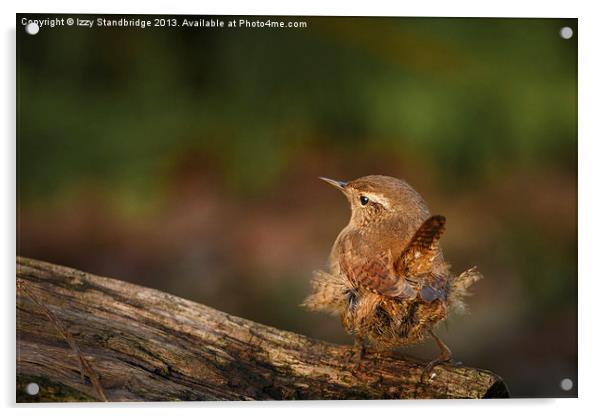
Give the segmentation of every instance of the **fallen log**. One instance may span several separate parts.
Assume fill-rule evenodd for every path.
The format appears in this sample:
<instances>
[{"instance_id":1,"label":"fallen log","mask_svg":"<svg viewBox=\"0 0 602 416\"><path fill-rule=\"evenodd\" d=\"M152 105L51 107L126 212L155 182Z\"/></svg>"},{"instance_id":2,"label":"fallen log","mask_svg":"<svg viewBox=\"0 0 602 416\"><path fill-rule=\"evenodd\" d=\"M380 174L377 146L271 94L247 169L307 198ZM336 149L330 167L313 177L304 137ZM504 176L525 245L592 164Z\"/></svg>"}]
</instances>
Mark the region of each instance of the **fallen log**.
<instances>
[{"instance_id":1,"label":"fallen log","mask_svg":"<svg viewBox=\"0 0 602 416\"><path fill-rule=\"evenodd\" d=\"M500 377L488 371L463 366L443 365L435 367L427 379L421 382L423 361L370 352L358 368L349 362L350 346L335 345L247 320L159 291L36 260L17 257L17 402L53 401L178 401L233 400L479 398L508 397L508 390ZM39 386L39 392L31 396L31 386Z\"/></svg>"}]
</instances>

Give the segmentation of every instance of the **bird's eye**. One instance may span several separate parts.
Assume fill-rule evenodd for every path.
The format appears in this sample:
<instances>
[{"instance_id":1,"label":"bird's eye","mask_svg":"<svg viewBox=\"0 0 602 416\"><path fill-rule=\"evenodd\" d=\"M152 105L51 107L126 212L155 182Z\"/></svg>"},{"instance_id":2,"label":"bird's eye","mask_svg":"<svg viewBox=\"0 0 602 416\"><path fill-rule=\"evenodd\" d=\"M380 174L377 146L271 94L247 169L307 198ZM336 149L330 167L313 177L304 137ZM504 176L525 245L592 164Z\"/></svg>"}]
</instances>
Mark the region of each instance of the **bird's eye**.
<instances>
[{"instance_id":1,"label":"bird's eye","mask_svg":"<svg viewBox=\"0 0 602 416\"><path fill-rule=\"evenodd\" d=\"M361 205L365 205L364 206L368 204L369 200L369 198L365 196L361 195L363 196L360 196L360 201Z\"/></svg>"}]
</instances>

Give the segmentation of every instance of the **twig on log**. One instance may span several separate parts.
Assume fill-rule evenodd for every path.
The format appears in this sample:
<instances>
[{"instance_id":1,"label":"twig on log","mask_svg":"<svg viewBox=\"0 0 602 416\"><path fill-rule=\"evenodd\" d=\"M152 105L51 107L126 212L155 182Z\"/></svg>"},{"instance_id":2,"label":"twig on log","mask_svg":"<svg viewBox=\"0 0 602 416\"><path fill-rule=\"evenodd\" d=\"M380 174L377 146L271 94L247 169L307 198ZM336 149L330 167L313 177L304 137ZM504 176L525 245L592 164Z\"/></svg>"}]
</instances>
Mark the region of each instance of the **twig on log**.
<instances>
[{"instance_id":1,"label":"twig on log","mask_svg":"<svg viewBox=\"0 0 602 416\"><path fill-rule=\"evenodd\" d=\"M72 335L65 329L61 323L45 305L38 301L36 296L27 287L28 283L17 277L17 288L28 296L43 312L49 320L49 321L53 323L58 332L69 345L75 353L79 361L80 369L80 378L83 383L85 380L85 374L87 374L99 398L103 401L108 401L99 381L98 376L86 358L84 357Z\"/></svg>"},{"instance_id":2,"label":"twig on log","mask_svg":"<svg viewBox=\"0 0 602 416\"><path fill-rule=\"evenodd\" d=\"M33 397L17 392L18 401L69 401L94 400L125 401L325 399L462 398L508 397L508 390L501 379L489 371L450 365L437 366L428 382L423 384L420 379L424 363L417 360L369 353L359 369L348 363L350 347L331 344L243 319L162 292L48 263L17 257L17 379L18 389L31 380L40 384L40 395ZM80 366L84 368L90 382L80 377Z\"/></svg>"}]
</instances>

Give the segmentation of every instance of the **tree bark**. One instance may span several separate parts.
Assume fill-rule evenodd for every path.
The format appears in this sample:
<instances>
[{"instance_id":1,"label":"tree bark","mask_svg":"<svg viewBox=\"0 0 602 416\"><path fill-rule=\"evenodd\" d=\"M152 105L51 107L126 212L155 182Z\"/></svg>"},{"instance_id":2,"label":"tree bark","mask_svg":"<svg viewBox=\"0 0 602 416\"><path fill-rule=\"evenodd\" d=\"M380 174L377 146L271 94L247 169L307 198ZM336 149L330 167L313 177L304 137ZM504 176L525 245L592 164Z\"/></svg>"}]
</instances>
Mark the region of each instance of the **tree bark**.
<instances>
[{"instance_id":1,"label":"tree bark","mask_svg":"<svg viewBox=\"0 0 602 416\"><path fill-rule=\"evenodd\" d=\"M425 363L409 358L395 358L389 354L368 353L358 368L349 362L350 347L331 344L243 319L163 292L31 259L17 257L17 401L165 401L325 399L469 398L508 397L508 390L500 377L488 371L453 365L437 365L423 383L420 377ZM27 384L36 382L41 390L36 396L25 393Z\"/></svg>"}]
</instances>

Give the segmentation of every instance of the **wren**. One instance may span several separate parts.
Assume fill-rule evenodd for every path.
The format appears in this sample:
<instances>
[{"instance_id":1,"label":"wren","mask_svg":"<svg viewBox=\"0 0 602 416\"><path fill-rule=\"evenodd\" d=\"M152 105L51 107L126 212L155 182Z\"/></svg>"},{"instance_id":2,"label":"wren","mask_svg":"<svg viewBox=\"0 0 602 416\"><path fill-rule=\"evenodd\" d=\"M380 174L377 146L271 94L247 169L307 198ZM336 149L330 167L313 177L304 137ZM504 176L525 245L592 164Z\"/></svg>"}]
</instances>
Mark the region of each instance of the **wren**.
<instances>
[{"instance_id":1,"label":"wren","mask_svg":"<svg viewBox=\"0 0 602 416\"><path fill-rule=\"evenodd\" d=\"M346 331L355 338L353 351L358 365L364 354L365 342L379 350L423 342L428 335L435 340L440 350L439 356L425 367L428 372L437 364L452 360L451 351L433 331L436 324L446 320L451 309L464 310L463 298L468 294L468 288L482 277L475 266L458 275L451 273L450 267L444 260L439 241L444 230L446 218L440 215L431 215L422 197L405 181L388 176L370 175L348 182L321 178L341 191L347 198L351 206L351 219L338 235L331 250L329 270L315 272L311 283L313 292L302 305L311 310L327 312L339 316Z\"/></svg>"}]
</instances>

